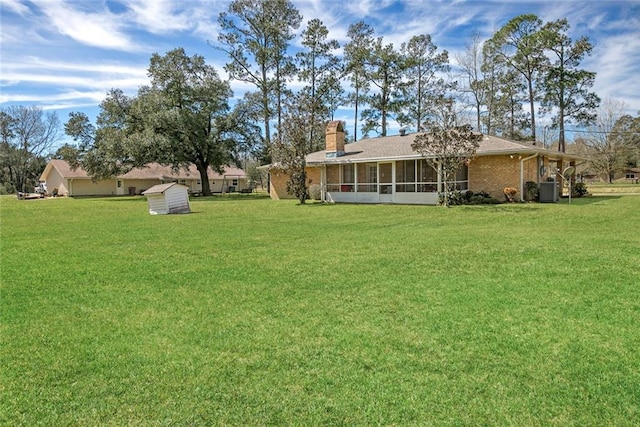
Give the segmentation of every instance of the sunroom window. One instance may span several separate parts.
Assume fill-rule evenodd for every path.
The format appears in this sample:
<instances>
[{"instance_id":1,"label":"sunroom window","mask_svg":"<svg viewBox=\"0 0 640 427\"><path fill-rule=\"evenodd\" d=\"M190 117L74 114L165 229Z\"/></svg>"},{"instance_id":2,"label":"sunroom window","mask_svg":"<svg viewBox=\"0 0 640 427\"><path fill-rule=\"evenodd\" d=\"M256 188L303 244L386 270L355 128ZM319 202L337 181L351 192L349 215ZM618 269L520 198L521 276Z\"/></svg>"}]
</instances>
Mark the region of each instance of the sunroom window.
<instances>
[{"instance_id":1,"label":"sunroom window","mask_svg":"<svg viewBox=\"0 0 640 427\"><path fill-rule=\"evenodd\" d=\"M332 192L353 192L355 183L355 169L353 164L346 164L342 165L328 165L326 169L327 177L327 191Z\"/></svg>"},{"instance_id":2,"label":"sunroom window","mask_svg":"<svg viewBox=\"0 0 640 427\"><path fill-rule=\"evenodd\" d=\"M357 167L358 177L358 181L357 192L377 192L377 163L359 163Z\"/></svg>"}]
</instances>

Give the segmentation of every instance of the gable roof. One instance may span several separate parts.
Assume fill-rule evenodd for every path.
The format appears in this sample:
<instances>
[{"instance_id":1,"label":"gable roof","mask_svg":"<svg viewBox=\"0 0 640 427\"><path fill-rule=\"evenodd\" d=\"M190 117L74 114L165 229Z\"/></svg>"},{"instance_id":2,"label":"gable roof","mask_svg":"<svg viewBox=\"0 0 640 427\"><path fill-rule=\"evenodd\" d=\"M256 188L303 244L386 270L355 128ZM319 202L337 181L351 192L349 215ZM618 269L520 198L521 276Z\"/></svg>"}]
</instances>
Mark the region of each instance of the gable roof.
<instances>
[{"instance_id":1,"label":"gable roof","mask_svg":"<svg viewBox=\"0 0 640 427\"><path fill-rule=\"evenodd\" d=\"M178 187L182 187L186 189L188 189L188 187L184 185L173 182L173 183L160 184L152 186L152 187L141 193L144 195L155 194L163 194L169 189L175 186Z\"/></svg>"},{"instance_id":2,"label":"gable roof","mask_svg":"<svg viewBox=\"0 0 640 427\"><path fill-rule=\"evenodd\" d=\"M151 163L142 167L134 169L124 174L117 176L117 178L128 179L199 179L200 175L195 165L191 165L186 169L182 168L176 171L170 166L164 166L157 163ZM71 167L66 161L58 159L53 159L48 163L39 180L43 182L54 167L63 178L72 179L92 179L82 167L72 171ZM222 179L225 177L245 177L246 173L242 169L235 167L225 166L223 175L218 173L209 168L208 175L210 180Z\"/></svg>"},{"instance_id":3,"label":"gable roof","mask_svg":"<svg viewBox=\"0 0 640 427\"><path fill-rule=\"evenodd\" d=\"M308 166L316 166L326 164L333 164L389 160L417 159L424 157L412 149L411 145L418 133L397 135L367 139L363 139L353 143L345 144L344 148L345 154L341 156L327 158L326 150L319 151L307 155L306 159ZM561 153L530 144L513 141L498 137L485 135L480 143L475 156L520 154L525 155L541 154L551 159L580 159L580 157L565 153Z\"/></svg>"}]
</instances>

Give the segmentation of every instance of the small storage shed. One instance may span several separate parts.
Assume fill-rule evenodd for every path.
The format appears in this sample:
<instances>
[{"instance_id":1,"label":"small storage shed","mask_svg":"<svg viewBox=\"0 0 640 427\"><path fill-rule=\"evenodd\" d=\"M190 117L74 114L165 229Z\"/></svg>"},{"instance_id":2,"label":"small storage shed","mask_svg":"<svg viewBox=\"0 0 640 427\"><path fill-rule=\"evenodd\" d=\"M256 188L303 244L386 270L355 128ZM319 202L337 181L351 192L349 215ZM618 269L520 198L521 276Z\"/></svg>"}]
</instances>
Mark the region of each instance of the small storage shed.
<instances>
[{"instance_id":1,"label":"small storage shed","mask_svg":"<svg viewBox=\"0 0 640 427\"><path fill-rule=\"evenodd\" d=\"M153 215L164 214L189 213L190 207L188 193L188 186L176 183L169 183L156 185L141 193L147 197L149 209L149 213Z\"/></svg>"}]
</instances>

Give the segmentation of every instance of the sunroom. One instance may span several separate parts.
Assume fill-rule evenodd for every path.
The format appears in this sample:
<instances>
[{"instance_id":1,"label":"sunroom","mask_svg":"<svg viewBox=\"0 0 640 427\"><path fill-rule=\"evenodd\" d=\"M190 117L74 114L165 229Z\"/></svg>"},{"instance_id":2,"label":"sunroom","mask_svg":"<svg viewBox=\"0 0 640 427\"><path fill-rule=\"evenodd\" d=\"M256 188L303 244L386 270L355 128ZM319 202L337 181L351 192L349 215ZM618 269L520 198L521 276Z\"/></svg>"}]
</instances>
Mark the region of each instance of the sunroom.
<instances>
[{"instance_id":1,"label":"sunroom","mask_svg":"<svg viewBox=\"0 0 640 427\"><path fill-rule=\"evenodd\" d=\"M323 200L333 202L364 203L436 204L439 192L443 191L443 185L438 173L424 158L403 160L332 164L324 165L320 180L324 184L322 194ZM466 165L462 165L457 174L454 184L456 190L468 190L468 169Z\"/></svg>"}]
</instances>

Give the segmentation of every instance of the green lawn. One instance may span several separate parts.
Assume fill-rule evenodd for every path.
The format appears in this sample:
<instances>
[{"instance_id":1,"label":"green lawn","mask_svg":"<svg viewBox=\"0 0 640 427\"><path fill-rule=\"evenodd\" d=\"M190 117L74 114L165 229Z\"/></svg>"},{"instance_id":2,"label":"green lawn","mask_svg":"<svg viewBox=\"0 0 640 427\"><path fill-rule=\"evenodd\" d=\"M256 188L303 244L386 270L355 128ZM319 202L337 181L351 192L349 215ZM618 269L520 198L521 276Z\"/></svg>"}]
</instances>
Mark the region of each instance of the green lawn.
<instances>
[{"instance_id":1,"label":"green lawn","mask_svg":"<svg viewBox=\"0 0 640 427\"><path fill-rule=\"evenodd\" d=\"M640 425L640 196L593 197L554 204L523 204L445 208L425 206L295 204L251 195L192 199L192 215L150 216L143 198L17 200L13 197L1 197L0 425L324 425L528 425L623 426Z\"/></svg>"}]
</instances>

